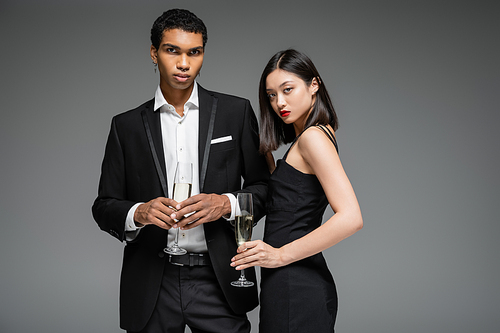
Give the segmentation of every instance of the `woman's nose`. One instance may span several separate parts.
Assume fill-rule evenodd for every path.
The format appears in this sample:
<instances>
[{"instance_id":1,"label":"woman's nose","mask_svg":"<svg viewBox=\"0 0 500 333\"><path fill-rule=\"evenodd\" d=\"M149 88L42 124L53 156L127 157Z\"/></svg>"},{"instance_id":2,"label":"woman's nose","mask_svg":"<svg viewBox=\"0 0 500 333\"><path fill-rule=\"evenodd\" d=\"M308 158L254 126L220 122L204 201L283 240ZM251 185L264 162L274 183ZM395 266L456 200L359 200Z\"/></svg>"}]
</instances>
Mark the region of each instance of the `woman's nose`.
<instances>
[{"instance_id":1,"label":"woman's nose","mask_svg":"<svg viewBox=\"0 0 500 333\"><path fill-rule=\"evenodd\" d=\"M277 97L277 103L278 107L283 108L286 104L285 97L280 94L278 94Z\"/></svg>"}]
</instances>

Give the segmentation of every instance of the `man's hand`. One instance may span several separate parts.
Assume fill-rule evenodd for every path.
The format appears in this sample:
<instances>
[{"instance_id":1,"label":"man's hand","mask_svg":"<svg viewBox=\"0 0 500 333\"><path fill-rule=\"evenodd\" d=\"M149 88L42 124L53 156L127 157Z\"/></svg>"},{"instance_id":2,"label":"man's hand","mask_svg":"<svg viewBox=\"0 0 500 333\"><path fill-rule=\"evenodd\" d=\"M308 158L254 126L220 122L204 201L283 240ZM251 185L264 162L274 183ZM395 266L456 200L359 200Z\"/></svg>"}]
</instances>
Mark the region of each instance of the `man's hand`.
<instances>
[{"instance_id":1,"label":"man's hand","mask_svg":"<svg viewBox=\"0 0 500 333\"><path fill-rule=\"evenodd\" d=\"M174 206L178 211L170 215L171 219L175 219L180 220L172 227L179 227L183 230L188 230L204 223L217 220L224 215L231 213L231 207L229 199L226 195L208 194L199 194L189 198Z\"/></svg>"},{"instance_id":2,"label":"man's hand","mask_svg":"<svg viewBox=\"0 0 500 333\"><path fill-rule=\"evenodd\" d=\"M134 220L137 224L144 225L153 224L159 227L167 230L171 229L176 222L169 216L176 211L170 207L174 207L179 204L171 199L163 197L159 197L146 203L139 205L136 210L134 216Z\"/></svg>"}]
</instances>

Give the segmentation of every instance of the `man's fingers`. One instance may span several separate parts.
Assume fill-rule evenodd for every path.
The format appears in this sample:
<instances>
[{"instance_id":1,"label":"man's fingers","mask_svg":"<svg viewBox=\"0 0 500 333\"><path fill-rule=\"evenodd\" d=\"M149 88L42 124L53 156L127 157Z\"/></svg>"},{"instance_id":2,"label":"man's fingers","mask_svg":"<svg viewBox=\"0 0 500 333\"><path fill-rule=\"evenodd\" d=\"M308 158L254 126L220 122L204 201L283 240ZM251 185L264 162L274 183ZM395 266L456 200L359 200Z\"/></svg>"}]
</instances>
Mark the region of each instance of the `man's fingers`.
<instances>
[{"instance_id":1,"label":"man's fingers","mask_svg":"<svg viewBox=\"0 0 500 333\"><path fill-rule=\"evenodd\" d=\"M179 210L175 211L172 212L169 217L173 219L182 220L181 226L183 226L196 220L200 218L201 213L202 209L199 205L190 205L188 206L183 208Z\"/></svg>"},{"instance_id":2,"label":"man's fingers","mask_svg":"<svg viewBox=\"0 0 500 333\"><path fill-rule=\"evenodd\" d=\"M178 204L175 200L163 197L158 197L146 203L139 205L134 215L134 219L135 221L144 225L153 224L161 228L168 230L172 228L177 222L170 216L176 212L176 209L172 207Z\"/></svg>"},{"instance_id":3,"label":"man's fingers","mask_svg":"<svg viewBox=\"0 0 500 333\"><path fill-rule=\"evenodd\" d=\"M179 203L177 203L172 207L174 207L179 210L181 210L187 207L197 203L202 199L204 194L197 194L186 199Z\"/></svg>"},{"instance_id":4,"label":"man's fingers","mask_svg":"<svg viewBox=\"0 0 500 333\"><path fill-rule=\"evenodd\" d=\"M170 213L170 218L179 220L183 218L187 218L196 210L193 210L192 206L190 206L183 209L177 210L173 210L171 214Z\"/></svg>"},{"instance_id":5,"label":"man's fingers","mask_svg":"<svg viewBox=\"0 0 500 333\"><path fill-rule=\"evenodd\" d=\"M160 219L157 219L156 223L155 224L161 228L168 230L170 230L172 227L172 225ZM173 220L172 222L174 222Z\"/></svg>"},{"instance_id":6,"label":"man's fingers","mask_svg":"<svg viewBox=\"0 0 500 333\"><path fill-rule=\"evenodd\" d=\"M213 194L209 195L201 193L193 196L177 204L175 207L178 211L170 214L170 218L179 220L183 217L182 222L178 223L178 226L185 230L191 229L203 223L214 221L219 219L224 214L225 210L223 207L225 203L225 197L229 203L228 197Z\"/></svg>"},{"instance_id":7,"label":"man's fingers","mask_svg":"<svg viewBox=\"0 0 500 333\"><path fill-rule=\"evenodd\" d=\"M176 209L175 207L178 203L174 200L167 198L157 198L157 200L153 201L152 206L153 204L154 209L156 209L164 213L169 215L171 210Z\"/></svg>"},{"instance_id":8,"label":"man's fingers","mask_svg":"<svg viewBox=\"0 0 500 333\"><path fill-rule=\"evenodd\" d=\"M199 211L189 215L182 218L177 222L177 226L183 230L188 230L193 228L203 223L204 223L204 218L203 220L202 215Z\"/></svg>"}]
</instances>

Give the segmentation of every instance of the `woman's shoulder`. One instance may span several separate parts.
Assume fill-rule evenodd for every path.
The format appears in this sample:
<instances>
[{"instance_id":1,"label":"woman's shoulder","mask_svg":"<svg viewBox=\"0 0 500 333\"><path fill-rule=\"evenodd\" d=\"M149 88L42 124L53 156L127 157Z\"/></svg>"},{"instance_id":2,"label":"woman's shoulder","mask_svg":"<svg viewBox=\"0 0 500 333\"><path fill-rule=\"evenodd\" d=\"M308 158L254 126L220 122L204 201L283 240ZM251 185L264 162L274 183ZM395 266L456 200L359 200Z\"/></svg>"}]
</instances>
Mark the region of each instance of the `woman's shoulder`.
<instances>
[{"instance_id":1,"label":"woman's shoulder","mask_svg":"<svg viewBox=\"0 0 500 333\"><path fill-rule=\"evenodd\" d=\"M309 127L303 131L298 141L304 144L312 144L326 142L331 142L330 135L335 138L334 130L328 125L315 125Z\"/></svg>"},{"instance_id":2,"label":"woman's shoulder","mask_svg":"<svg viewBox=\"0 0 500 333\"><path fill-rule=\"evenodd\" d=\"M307 160L314 158L314 159L324 157L324 154L334 153L336 150L334 143L333 143L335 139L334 134L332 129L328 126L333 137L333 141L329 136L328 130L324 131L318 126L309 126L302 134L298 140L297 145L302 156Z\"/></svg>"}]
</instances>

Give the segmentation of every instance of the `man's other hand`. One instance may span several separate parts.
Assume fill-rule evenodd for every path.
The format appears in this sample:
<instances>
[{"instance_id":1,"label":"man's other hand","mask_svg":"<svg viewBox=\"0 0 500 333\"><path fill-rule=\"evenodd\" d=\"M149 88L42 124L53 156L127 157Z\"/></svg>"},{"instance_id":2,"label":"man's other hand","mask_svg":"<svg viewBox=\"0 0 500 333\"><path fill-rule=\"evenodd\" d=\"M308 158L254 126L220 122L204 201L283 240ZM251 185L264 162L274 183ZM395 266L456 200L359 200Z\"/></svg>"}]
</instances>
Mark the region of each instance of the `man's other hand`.
<instances>
[{"instance_id":1,"label":"man's other hand","mask_svg":"<svg viewBox=\"0 0 500 333\"><path fill-rule=\"evenodd\" d=\"M217 220L223 216L231 213L231 207L229 198L225 195L209 194L205 194L201 193L193 196L185 200L174 206L179 211L171 213L170 218L180 220L172 227L178 227L184 230L188 230L204 223Z\"/></svg>"},{"instance_id":2,"label":"man's other hand","mask_svg":"<svg viewBox=\"0 0 500 333\"><path fill-rule=\"evenodd\" d=\"M171 229L173 225L177 223L169 216L176 211L171 207L175 207L178 203L171 199L163 197L159 197L146 203L139 205L136 210L134 216L134 220L138 226L152 224L156 225L159 227L167 230Z\"/></svg>"}]
</instances>

